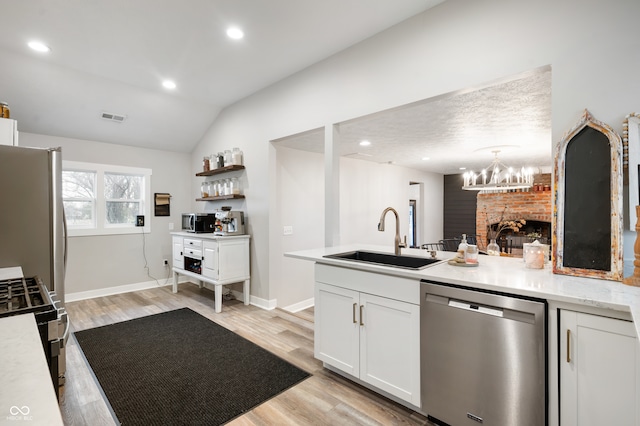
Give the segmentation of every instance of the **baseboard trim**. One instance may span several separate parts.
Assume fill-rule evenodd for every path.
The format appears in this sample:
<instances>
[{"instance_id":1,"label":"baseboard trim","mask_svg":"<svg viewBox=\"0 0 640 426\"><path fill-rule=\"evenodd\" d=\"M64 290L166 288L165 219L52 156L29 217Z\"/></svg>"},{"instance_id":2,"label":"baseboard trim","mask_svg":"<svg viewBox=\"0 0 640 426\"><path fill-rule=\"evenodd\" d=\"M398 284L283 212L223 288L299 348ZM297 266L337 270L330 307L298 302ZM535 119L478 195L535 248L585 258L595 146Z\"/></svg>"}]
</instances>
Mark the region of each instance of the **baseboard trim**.
<instances>
[{"instance_id":1,"label":"baseboard trim","mask_svg":"<svg viewBox=\"0 0 640 426\"><path fill-rule=\"evenodd\" d=\"M165 283L160 284L156 281L150 281L104 288L100 289L77 292L65 294L65 302L72 302L113 295L143 290L165 286L172 286L173 280L169 280ZM277 306L277 299L270 300L259 298L254 296L250 296L250 304L262 309L269 310L274 310ZM197 283L185 276L180 276L179 284L189 282L197 285ZM231 292L237 300L243 300L243 296L242 292L232 290ZM207 282L203 284L212 291L214 286L207 286Z\"/></svg>"},{"instance_id":2,"label":"baseboard trim","mask_svg":"<svg viewBox=\"0 0 640 426\"><path fill-rule=\"evenodd\" d=\"M131 292L172 285L173 282L170 278L166 283L154 281L150 281L104 288L79 292L69 293L65 294L65 302L72 302L89 299ZM250 296L250 304L262 309L269 310L274 310L277 306L277 299L271 299L271 300L259 298L255 296ZM231 292L237 300L243 300L243 296L242 292L232 290ZM189 282L197 284L185 276L180 276L179 284ZM308 300L292 306L306 304ZM213 290L213 286L210 286L209 289ZM297 310L306 309L302 307ZM313 304L305 306L307 307L312 306ZM207 287L207 282L204 286ZM290 312L297 312L292 310Z\"/></svg>"},{"instance_id":3,"label":"baseboard trim","mask_svg":"<svg viewBox=\"0 0 640 426\"><path fill-rule=\"evenodd\" d=\"M71 302L118 294L126 293L136 291L159 287L168 286L172 285L172 280L154 281L150 281L130 284L85 291L80 292L68 293L65 294L65 302ZM184 282L189 281L185 279L179 282Z\"/></svg>"},{"instance_id":4,"label":"baseboard trim","mask_svg":"<svg viewBox=\"0 0 640 426\"><path fill-rule=\"evenodd\" d=\"M250 299L250 304L263 309L268 310L272 310L276 308L277 306L277 299L271 299L271 300L259 298L255 296L251 296Z\"/></svg>"},{"instance_id":5,"label":"baseboard trim","mask_svg":"<svg viewBox=\"0 0 640 426\"><path fill-rule=\"evenodd\" d=\"M282 308L284 310L289 312L294 313L304 310L310 307L314 306L314 298L311 298Z\"/></svg>"}]
</instances>

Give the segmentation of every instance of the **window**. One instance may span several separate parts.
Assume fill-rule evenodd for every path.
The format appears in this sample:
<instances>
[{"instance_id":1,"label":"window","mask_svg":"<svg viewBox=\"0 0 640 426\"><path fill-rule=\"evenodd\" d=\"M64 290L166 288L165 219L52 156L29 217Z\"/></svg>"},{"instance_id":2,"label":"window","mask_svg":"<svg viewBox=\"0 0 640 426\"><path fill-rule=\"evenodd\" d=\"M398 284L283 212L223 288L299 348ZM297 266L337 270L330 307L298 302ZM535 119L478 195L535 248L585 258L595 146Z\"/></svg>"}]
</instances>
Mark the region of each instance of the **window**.
<instances>
[{"instance_id":1,"label":"window","mask_svg":"<svg viewBox=\"0 0 640 426\"><path fill-rule=\"evenodd\" d=\"M63 202L70 236L139 233L140 229L135 227L136 216L141 215L148 216L150 211L150 184L151 170L120 166L64 161L62 174ZM150 232L150 220L145 220L144 232Z\"/></svg>"}]
</instances>

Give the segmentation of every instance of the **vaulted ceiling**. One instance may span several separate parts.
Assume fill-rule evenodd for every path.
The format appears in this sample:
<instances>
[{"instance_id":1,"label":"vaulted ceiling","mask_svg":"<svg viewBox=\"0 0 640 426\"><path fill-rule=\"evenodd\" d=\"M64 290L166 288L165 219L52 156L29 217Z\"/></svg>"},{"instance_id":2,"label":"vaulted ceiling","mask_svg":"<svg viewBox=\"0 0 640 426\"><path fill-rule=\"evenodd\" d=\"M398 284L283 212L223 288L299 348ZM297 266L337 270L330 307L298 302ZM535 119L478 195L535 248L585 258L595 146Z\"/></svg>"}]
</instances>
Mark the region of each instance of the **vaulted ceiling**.
<instances>
[{"instance_id":1,"label":"vaulted ceiling","mask_svg":"<svg viewBox=\"0 0 640 426\"><path fill-rule=\"evenodd\" d=\"M20 131L183 152L190 152L223 108L241 99L433 6L445 0L267 0L190 0L183 2L167 0L113 0L106 2L87 0L0 0L0 100L8 103ZM30 50L26 44L32 40L41 40L52 50L44 54ZM241 28L246 36L241 40L230 40L225 33L232 24ZM101 119L104 112L122 115L126 119L120 123ZM168 91L160 85L166 79L174 80L178 87Z\"/></svg>"}]
</instances>

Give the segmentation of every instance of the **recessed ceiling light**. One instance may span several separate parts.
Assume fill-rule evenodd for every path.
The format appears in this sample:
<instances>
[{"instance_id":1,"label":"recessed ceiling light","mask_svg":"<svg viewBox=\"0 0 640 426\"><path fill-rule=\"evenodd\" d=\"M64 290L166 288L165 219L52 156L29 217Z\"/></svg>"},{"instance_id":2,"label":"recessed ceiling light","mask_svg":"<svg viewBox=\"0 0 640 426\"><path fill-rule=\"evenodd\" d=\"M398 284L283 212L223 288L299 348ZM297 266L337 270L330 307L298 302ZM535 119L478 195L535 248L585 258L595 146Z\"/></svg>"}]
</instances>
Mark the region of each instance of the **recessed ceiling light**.
<instances>
[{"instance_id":1,"label":"recessed ceiling light","mask_svg":"<svg viewBox=\"0 0 640 426\"><path fill-rule=\"evenodd\" d=\"M430 157L422 157L422 160L425 161L430 160Z\"/></svg>"},{"instance_id":2,"label":"recessed ceiling light","mask_svg":"<svg viewBox=\"0 0 640 426\"><path fill-rule=\"evenodd\" d=\"M39 41L30 41L28 44L29 47L34 50L40 52L47 52L51 51L51 48L43 43Z\"/></svg>"},{"instance_id":3,"label":"recessed ceiling light","mask_svg":"<svg viewBox=\"0 0 640 426\"><path fill-rule=\"evenodd\" d=\"M466 170L466 167L460 167L459 170Z\"/></svg>"},{"instance_id":4,"label":"recessed ceiling light","mask_svg":"<svg viewBox=\"0 0 640 426\"><path fill-rule=\"evenodd\" d=\"M244 32L239 28L235 27L231 27L227 29L226 33L229 38L236 40L242 39L244 36Z\"/></svg>"},{"instance_id":5,"label":"recessed ceiling light","mask_svg":"<svg viewBox=\"0 0 640 426\"><path fill-rule=\"evenodd\" d=\"M161 84L167 89L175 89L176 87L176 83L170 80L166 80Z\"/></svg>"},{"instance_id":6,"label":"recessed ceiling light","mask_svg":"<svg viewBox=\"0 0 640 426\"><path fill-rule=\"evenodd\" d=\"M371 142L367 140L364 140L359 143L360 146L370 146L371 144Z\"/></svg>"}]
</instances>

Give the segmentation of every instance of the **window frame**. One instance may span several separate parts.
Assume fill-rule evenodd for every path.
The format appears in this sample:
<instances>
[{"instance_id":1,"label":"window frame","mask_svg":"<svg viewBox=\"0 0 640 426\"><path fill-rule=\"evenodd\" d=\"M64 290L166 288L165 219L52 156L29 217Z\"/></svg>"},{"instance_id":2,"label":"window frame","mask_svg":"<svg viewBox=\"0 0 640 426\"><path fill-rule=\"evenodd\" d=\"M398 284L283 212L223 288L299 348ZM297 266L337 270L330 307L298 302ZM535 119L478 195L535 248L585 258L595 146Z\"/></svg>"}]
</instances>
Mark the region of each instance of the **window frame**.
<instances>
[{"instance_id":1,"label":"window frame","mask_svg":"<svg viewBox=\"0 0 640 426\"><path fill-rule=\"evenodd\" d=\"M95 227L68 227L68 237L83 236L112 235L144 233L151 233L150 217L152 204L151 193L151 183L152 169L126 166L63 160L63 171L75 171L92 172L96 174L95 199ZM135 224L108 224L106 220L105 173L122 174L140 176L143 178L143 184L141 204L142 204L142 213L145 217L145 226L136 228Z\"/></svg>"}]
</instances>

